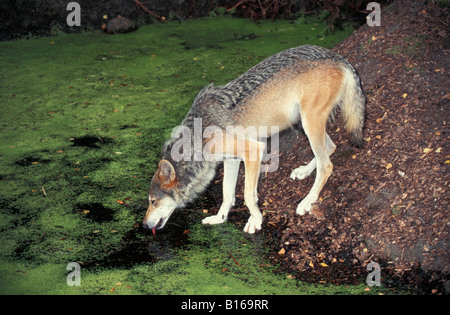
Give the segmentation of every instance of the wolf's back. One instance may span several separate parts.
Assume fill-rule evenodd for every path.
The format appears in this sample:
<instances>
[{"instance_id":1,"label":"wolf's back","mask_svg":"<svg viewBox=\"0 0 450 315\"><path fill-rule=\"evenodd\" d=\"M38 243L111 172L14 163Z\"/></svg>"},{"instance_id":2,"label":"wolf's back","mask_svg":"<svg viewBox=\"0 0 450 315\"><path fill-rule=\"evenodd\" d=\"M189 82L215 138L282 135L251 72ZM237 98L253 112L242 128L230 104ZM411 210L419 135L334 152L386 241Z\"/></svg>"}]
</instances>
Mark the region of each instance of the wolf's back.
<instances>
[{"instance_id":1,"label":"wolf's back","mask_svg":"<svg viewBox=\"0 0 450 315\"><path fill-rule=\"evenodd\" d=\"M328 49L312 45L304 45L282 51L264 60L250 69L238 78L230 82L223 87L223 92L233 97L229 100L236 105L240 101L245 98L263 84L285 69L290 68L297 68L297 71L305 72L314 67L313 63L303 62L308 61L330 60L342 63L347 61L342 56ZM302 67L298 68L298 63L302 63Z\"/></svg>"}]
</instances>

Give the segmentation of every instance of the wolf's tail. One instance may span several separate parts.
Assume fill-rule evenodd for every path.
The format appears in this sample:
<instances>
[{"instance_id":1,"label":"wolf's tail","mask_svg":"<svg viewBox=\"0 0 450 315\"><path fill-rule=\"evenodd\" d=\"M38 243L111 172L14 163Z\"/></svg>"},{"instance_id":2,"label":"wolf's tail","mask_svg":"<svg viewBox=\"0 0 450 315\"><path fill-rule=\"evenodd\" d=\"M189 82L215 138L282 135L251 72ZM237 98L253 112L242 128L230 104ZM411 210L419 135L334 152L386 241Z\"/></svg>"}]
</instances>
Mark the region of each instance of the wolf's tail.
<instances>
[{"instance_id":1,"label":"wolf's tail","mask_svg":"<svg viewBox=\"0 0 450 315\"><path fill-rule=\"evenodd\" d=\"M359 76L351 65L346 62L343 68L344 74L344 85L340 100L340 106L346 130L350 138L352 144L358 147L363 147L363 129L365 117L365 97L361 86L361 82Z\"/></svg>"}]
</instances>

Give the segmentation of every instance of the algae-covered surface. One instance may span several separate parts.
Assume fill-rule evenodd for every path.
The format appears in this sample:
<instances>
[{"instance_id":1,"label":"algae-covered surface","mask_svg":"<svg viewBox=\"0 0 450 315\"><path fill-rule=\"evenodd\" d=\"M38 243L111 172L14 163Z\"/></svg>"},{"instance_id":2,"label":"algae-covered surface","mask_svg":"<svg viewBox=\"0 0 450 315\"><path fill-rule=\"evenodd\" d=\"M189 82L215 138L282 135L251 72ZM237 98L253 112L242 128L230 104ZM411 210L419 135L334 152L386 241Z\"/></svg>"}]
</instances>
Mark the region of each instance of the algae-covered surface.
<instances>
[{"instance_id":1,"label":"algae-covered surface","mask_svg":"<svg viewBox=\"0 0 450 315\"><path fill-rule=\"evenodd\" d=\"M254 23L246 19L218 18L144 26L132 33L112 36L101 33L86 33L0 43L0 294L252 294L377 293L374 289L365 292L365 279L357 286L311 285L299 282L295 278L280 271L267 260L268 251L264 234L249 237L230 222L220 226L204 226L200 224L207 206L201 202L189 209L180 209L171 219L162 232L154 235L138 227L145 212L147 188L158 161L161 145L186 114L197 92L208 83L223 84L235 78L266 57L285 49L307 43L331 47L350 34L352 28L329 35L323 22L316 21L306 24L301 20L295 22L281 21ZM70 262L77 262L81 268L79 274L80 286L68 286L74 278L71 268L65 269Z\"/></svg>"}]
</instances>

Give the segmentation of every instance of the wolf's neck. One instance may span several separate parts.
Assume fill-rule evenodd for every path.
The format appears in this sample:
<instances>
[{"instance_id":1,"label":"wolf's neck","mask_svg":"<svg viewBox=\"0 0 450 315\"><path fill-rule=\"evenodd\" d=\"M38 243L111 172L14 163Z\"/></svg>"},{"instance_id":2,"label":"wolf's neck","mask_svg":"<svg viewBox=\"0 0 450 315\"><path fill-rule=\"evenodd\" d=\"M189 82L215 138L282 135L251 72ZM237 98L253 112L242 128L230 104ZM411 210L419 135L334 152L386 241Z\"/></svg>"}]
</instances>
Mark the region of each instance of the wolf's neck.
<instances>
[{"instance_id":1,"label":"wolf's neck","mask_svg":"<svg viewBox=\"0 0 450 315\"><path fill-rule=\"evenodd\" d=\"M211 161L184 161L182 160L178 162L173 161L170 157L166 157L173 165L177 176L178 184L178 192L175 196L178 202L185 204L192 201L200 194L205 191L205 190L215 176L217 163L219 162Z\"/></svg>"}]
</instances>

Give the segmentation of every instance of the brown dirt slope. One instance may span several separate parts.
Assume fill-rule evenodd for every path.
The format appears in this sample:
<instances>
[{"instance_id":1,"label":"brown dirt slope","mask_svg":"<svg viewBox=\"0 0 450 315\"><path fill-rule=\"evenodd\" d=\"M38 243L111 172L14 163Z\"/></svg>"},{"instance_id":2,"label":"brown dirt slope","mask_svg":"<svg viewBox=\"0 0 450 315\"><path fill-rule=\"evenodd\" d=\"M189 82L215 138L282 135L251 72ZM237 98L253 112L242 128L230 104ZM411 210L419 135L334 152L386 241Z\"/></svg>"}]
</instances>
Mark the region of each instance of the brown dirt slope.
<instances>
[{"instance_id":1,"label":"brown dirt slope","mask_svg":"<svg viewBox=\"0 0 450 315\"><path fill-rule=\"evenodd\" d=\"M288 178L292 169L309 161L313 157L304 134L293 131L280 138L281 145L286 148L280 154L280 166L277 172L262 174L259 185L260 206L264 213L264 229L272 241L273 251L272 259L281 263L295 278L321 283L348 283L364 281L367 275L366 266L371 260L380 263L383 285L403 285L420 293L443 293L448 286L450 210L449 205L449 172L450 162L449 139L449 70L448 10L430 1L399 0L382 10L381 27L362 26L335 49L349 60L359 72L367 98L367 116L364 133L365 145L362 149L352 148L345 133L339 116L328 127L329 134L338 147L332 158L334 171L323 190L320 201L310 214L299 216L295 214L296 207L312 187L314 176L297 182ZM237 197L243 199L242 179L237 189ZM235 221L245 220L243 215L235 213ZM237 210L246 209L242 204Z\"/></svg>"}]
</instances>

